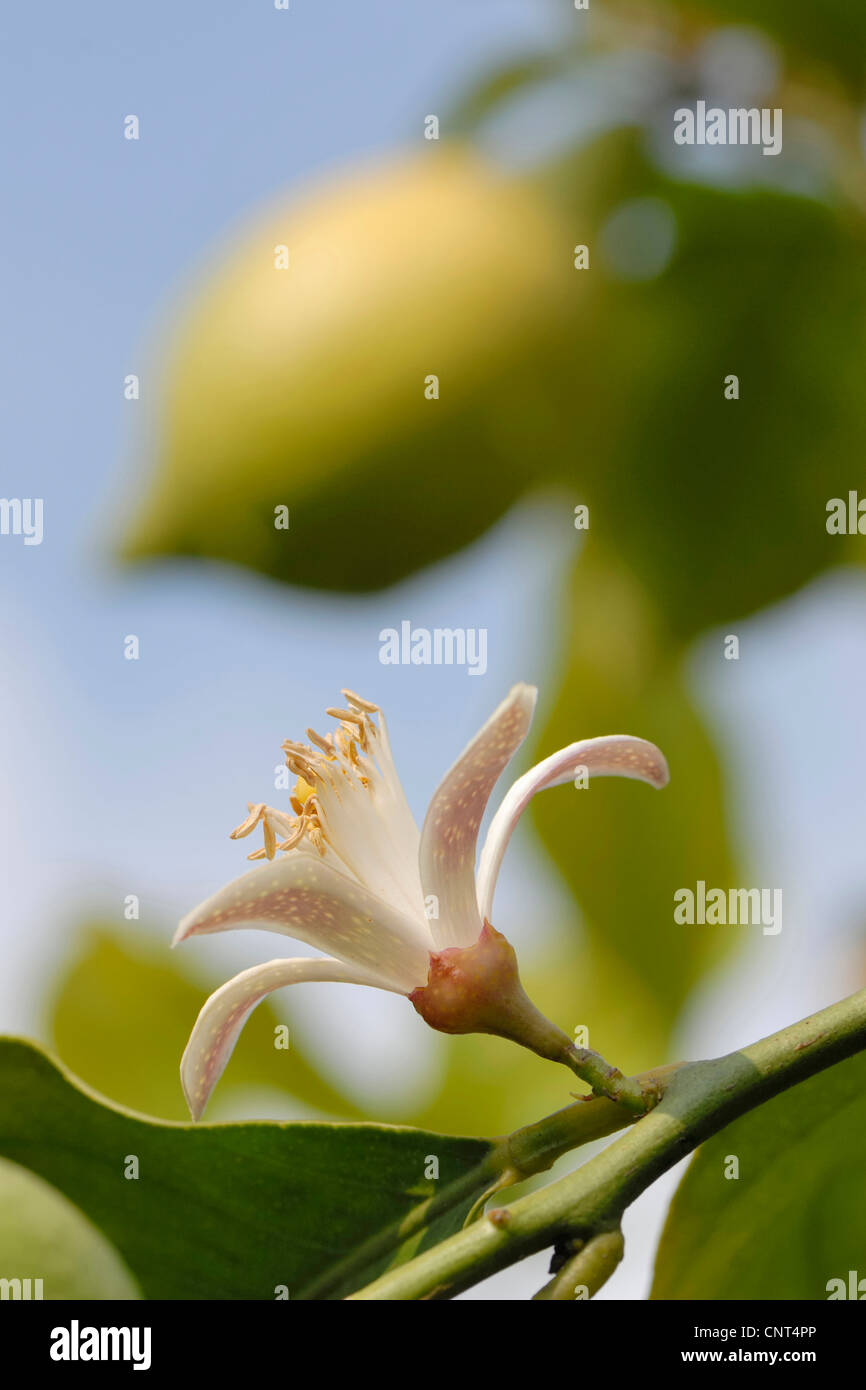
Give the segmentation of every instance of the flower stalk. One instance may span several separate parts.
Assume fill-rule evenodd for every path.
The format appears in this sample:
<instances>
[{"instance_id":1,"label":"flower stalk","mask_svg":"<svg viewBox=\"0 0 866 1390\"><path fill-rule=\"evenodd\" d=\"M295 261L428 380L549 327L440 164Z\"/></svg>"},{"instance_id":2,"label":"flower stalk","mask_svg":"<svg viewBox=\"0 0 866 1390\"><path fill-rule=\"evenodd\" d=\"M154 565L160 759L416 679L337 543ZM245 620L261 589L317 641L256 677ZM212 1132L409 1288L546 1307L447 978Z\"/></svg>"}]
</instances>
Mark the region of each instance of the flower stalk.
<instances>
[{"instance_id":1,"label":"flower stalk","mask_svg":"<svg viewBox=\"0 0 866 1390\"><path fill-rule=\"evenodd\" d=\"M660 1100L661 1092L657 1084L651 1081L642 1082L640 1078L628 1078L617 1068L609 1064L596 1052L571 1044L560 1059L590 1086L595 1095L606 1097L623 1108L634 1118L639 1118L650 1110Z\"/></svg>"}]
</instances>

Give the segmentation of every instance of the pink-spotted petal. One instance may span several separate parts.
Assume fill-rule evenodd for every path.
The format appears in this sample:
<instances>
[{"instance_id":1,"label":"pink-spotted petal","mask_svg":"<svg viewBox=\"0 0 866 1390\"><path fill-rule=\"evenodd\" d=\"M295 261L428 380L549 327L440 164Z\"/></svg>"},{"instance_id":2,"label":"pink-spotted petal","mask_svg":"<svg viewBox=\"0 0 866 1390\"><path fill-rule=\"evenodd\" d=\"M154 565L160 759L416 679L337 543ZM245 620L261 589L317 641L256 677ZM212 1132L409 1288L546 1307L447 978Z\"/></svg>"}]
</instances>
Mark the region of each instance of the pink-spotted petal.
<instances>
[{"instance_id":1,"label":"pink-spotted petal","mask_svg":"<svg viewBox=\"0 0 866 1390\"><path fill-rule=\"evenodd\" d=\"M273 991L292 984L311 981L359 984L399 992L394 985L368 972L332 958L298 958L276 960L252 967L235 977L209 997L199 1014L181 1062L181 1081L192 1118L198 1120L227 1064L247 1018L260 1001Z\"/></svg>"},{"instance_id":2,"label":"pink-spotted petal","mask_svg":"<svg viewBox=\"0 0 866 1390\"><path fill-rule=\"evenodd\" d=\"M238 928L264 928L300 940L358 967L389 979L399 989L409 990L426 981L432 939L423 922L419 924L313 854L294 852L264 863L226 885L183 919L175 935L175 945L189 936Z\"/></svg>"},{"instance_id":3,"label":"pink-spotted petal","mask_svg":"<svg viewBox=\"0 0 866 1390\"><path fill-rule=\"evenodd\" d=\"M512 688L439 785L430 804L421 834L420 872L425 898L433 897L438 916L431 916L431 929L439 948L472 945L482 929L476 899L475 872L478 832L493 787L529 729L537 695L536 688L521 683Z\"/></svg>"},{"instance_id":4,"label":"pink-spotted petal","mask_svg":"<svg viewBox=\"0 0 866 1390\"><path fill-rule=\"evenodd\" d=\"M579 741L555 753L535 766L512 785L490 824L480 858L478 877L478 908L482 918L490 918L495 887L503 856L517 822L532 798L539 791L573 780L579 769L586 768L589 776L619 776L641 780L657 788L665 787L670 777L665 757L654 744L640 738L623 735L612 735Z\"/></svg>"}]
</instances>

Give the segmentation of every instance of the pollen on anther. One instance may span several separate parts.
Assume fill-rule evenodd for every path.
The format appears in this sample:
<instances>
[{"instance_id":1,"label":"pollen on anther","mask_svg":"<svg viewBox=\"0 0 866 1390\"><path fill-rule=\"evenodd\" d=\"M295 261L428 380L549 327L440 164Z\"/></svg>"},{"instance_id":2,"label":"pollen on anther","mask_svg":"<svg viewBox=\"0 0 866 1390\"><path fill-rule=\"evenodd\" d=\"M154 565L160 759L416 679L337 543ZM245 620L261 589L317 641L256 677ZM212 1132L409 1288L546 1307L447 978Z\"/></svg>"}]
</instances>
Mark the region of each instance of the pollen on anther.
<instances>
[{"instance_id":1,"label":"pollen on anther","mask_svg":"<svg viewBox=\"0 0 866 1390\"><path fill-rule=\"evenodd\" d=\"M343 688L341 692L344 696L349 704L353 704L366 713L370 714L379 713L379 707L370 701L366 700L347 688Z\"/></svg>"}]
</instances>

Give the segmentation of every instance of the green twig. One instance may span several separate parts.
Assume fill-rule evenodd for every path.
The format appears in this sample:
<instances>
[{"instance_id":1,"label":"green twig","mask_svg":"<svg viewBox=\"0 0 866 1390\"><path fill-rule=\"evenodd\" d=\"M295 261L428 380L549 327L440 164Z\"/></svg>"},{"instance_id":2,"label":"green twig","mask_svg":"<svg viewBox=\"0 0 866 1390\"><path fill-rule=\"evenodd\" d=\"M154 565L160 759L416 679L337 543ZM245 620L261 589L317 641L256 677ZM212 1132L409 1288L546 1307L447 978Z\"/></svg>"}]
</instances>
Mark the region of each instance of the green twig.
<instances>
[{"instance_id":1,"label":"green twig","mask_svg":"<svg viewBox=\"0 0 866 1390\"><path fill-rule=\"evenodd\" d=\"M609 1064L598 1053L571 1045L563 1060L576 1074L589 1085L596 1096L604 1096L620 1105L635 1119L643 1115L660 1099L660 1092L653 1086L645 1086L639 1077L628 1078L617 1068Z\"/></svg>"},{"instance_id":2,"label":"green twig","mask_svg":"<svg viewBox=\"0 0 866 1390\"><path fill-rule=\"evenodd\" d=\"M591 1298L608 1280L622 1259L624 1251L624 1242L621 1230L617 1227L607 1231L600 1231L586 1242L579 1242L579 1247L555 1275L553 1279L534 1295L533 1301L572 1301Z\"/></svg>"},{"instance_id":3,"label":"green twig","mask_svg":"<svg viewBox=\"0 0 866 1390\"><path fill-rule=\"evenodd\" d=\"M504 1213L494 1213L376 1280L352 1297L365 1300L408 1300L454 1294L533 1253L562 1240L584 1239L619 1222L623 1211L657 1178L700 1143L744 1113L800 1081L866 1048L866 989L782 1031L720 1059L681 1066L669 1080L660 1103L616 1141L569 1176L515 1201Z\"/></svg>"},{"instance_id":4,"label":"green twig","mask_svg":"<svg viewBox=\"0 0 866 1390\"><path fill-rule=\"evenodd\" d=\"M298 1292L300 1300L338 1297L362 1284L371 1267L437 1218L476 1197L469 1216L495 1192L549 1169L562 1155L578 1147L611 1134L635 1121L635 1116L607 1097L588 1096L549 1116L496 1141L481 1163L426 1201L415 1207L406 1217L377 1233ZM675 1070L677 1064L656 1069L634 1079L644 1089L660 1095L668 1078Z\"/></svg>"}]
</instances>

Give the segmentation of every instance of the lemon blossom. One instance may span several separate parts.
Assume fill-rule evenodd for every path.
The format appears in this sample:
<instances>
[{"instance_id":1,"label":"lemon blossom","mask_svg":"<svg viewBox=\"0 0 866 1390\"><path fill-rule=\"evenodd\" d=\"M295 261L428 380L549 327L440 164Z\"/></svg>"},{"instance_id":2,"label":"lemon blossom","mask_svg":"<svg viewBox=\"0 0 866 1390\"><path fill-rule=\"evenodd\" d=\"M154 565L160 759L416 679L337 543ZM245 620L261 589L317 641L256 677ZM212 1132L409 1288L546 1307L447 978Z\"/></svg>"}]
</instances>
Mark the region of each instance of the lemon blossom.
<instances>
[{"instance_id":1,"label":"lemon blossom","mask_svg":"<svg viewBox=\"0 0 866 1390\"><path fill-rule=\"evenodd\" d=\"M258 803L231 836L240 839L261 825L265 846L248 857L265 861L223 888L182 919L174 940L240 927L264 927L330 953L325 957L277 959L244 971L211 995L199 1014L180 1066L183 1086L193 1118L200 1117L251 1011L269 992L304 980L355 983L406 995L430 1026L449 1033L480 1031L510 1037L546 1057L563 1061L572 1041L539 1014L521 988L513 948L489 922L502 857L519 817L537 791L572 780L579 768L594 776L619 775L663 787L669 778L665 758L653 744L632 736L614 735L575 742L539 763L514 783L491 821L476 871L478 830L494 785L530 727L537 689L518 683L488 719L436 789L419 835L395 769L385 721L377 706L345 689L346 708L328 709L338 726L324 738L308 729L309 744L285 742L286 763L298 779L289 813Z\"/></svg>"}]
</instances>

